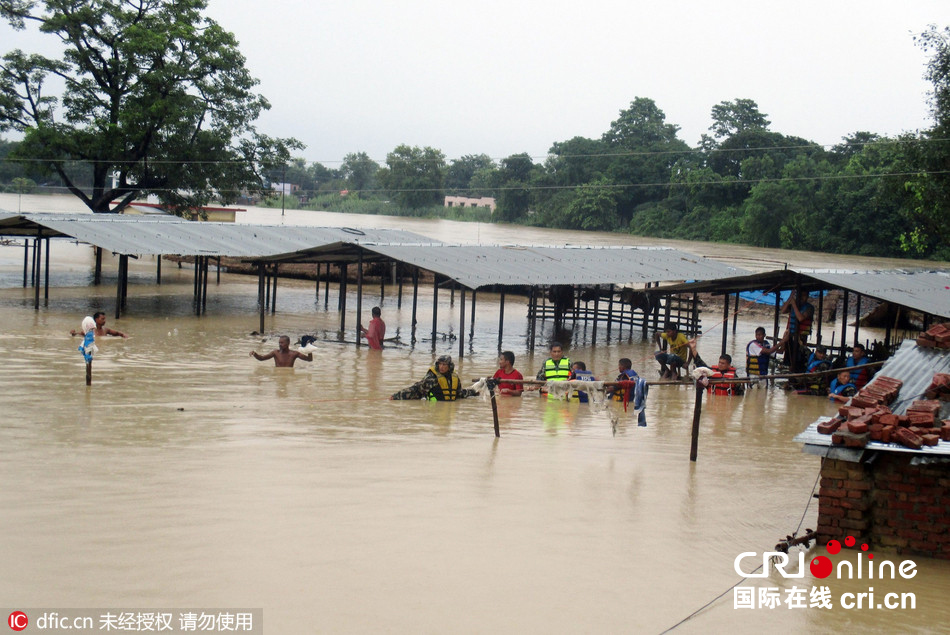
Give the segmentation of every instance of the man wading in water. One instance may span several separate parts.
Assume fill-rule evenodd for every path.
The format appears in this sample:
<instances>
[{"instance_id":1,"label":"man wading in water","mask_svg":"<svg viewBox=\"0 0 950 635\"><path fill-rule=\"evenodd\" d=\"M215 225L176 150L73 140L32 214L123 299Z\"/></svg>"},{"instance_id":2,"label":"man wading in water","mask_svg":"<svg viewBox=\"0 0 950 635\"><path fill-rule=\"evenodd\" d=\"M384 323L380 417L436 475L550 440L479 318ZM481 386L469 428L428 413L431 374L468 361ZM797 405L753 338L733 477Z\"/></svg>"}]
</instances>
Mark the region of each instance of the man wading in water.
<instances>
[{"instance_id":1,"label":"man wading in water","mask_svg":"<svg viewBox=\"0 0 950 635\"><path fill-rule=\"evenodd\" d=\"M300 359L307 362L313 362L313 356L312 352L305 355L297 351L293 351L289 350L290 340L288 336L284 335L279 337L279 348L273 350L265 355L261 355L254 351L250 351L250 355L259 361L264 361L273 358L275 362L275 367L293 367L296 360Z\"/></svg>"}]
</instances>

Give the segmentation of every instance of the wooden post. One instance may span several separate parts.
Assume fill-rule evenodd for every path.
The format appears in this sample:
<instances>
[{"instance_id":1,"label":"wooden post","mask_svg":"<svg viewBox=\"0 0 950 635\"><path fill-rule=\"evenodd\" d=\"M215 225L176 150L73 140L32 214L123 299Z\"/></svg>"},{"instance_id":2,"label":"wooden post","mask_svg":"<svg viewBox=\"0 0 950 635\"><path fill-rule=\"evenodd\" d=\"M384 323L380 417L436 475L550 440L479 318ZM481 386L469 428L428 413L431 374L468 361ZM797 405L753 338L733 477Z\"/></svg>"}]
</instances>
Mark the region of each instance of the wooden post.
<instances>
[{"instance_id":1,"label":"wooden post","mask_svg":"<svg viewBox=\"0 0 950 635\"><path fill-rule=\"evenodd\" d=\"M698 380L695 385L696 390L692 428L690 456L690 461L694 462L697 460L699 431L702 406L703 394L705 390L701 383Z\"/></svg>"},{"instance_id":2,"label":"wooden post","mask_svg":"<svg viewBox=\"0 0 950 635\"><path fill-rule=\"evenodd\" d=\"M328 310L329 296L330 284L329 286L330 279L330 275L331 263L327 261L326 266L326 278L324 282L324 310L327 311Z\"/></svg>"},{"instance_id":3,"label":"wooden post","mask_svg":"<svg viewBox=\"0 0 950 635\"><path fill-rule=\"evenodd\" d=\"M490 389L492 411L495 437L498 438L500 437L500 432L498 412L496 400L496 395L495 390L493 385Z\"/></svg>"}]
</instances>

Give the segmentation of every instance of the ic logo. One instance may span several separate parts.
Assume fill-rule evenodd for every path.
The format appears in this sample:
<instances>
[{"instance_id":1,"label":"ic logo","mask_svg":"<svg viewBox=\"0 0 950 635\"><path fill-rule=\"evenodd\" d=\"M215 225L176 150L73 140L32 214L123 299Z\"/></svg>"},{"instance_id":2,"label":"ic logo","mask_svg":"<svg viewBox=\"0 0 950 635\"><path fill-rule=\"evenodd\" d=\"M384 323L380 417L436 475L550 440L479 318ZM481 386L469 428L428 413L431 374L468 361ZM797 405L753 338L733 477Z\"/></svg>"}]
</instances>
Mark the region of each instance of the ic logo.
<instances>
[{"instance_id":1,"label":"ic logo","mask_svg":"<svg viewBox=\"0 0 950 635\"><path fill-rule=\"evenodd\" d=\"M28 616L21 611L15 611L8 616L8 624L11 629L15 631L21 631L25 629L29 623Z\"/></svg>"}]
</instances>

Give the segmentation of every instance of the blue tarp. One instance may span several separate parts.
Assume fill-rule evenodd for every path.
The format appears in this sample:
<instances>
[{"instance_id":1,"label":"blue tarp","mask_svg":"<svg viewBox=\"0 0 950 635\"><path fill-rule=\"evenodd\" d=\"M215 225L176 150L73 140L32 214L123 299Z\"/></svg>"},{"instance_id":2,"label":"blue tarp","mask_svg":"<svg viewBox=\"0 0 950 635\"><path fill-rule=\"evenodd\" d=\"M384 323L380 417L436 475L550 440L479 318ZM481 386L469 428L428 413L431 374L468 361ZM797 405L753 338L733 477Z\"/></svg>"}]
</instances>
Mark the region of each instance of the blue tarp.
<instances>
[{"instance_id":1,"label":"blue tarp","mask_svg":"<svg viewBox=\"0 0 950 635\"><path fill-rule=\"evenodd\" d=\"M742 300L773 306L775 305L775 293L768 293L761 291L745 291L738 294ZM791 290L779 291L780 296L779 305L783 304L789 297ZM809 296L817 299L819 294L815 293Z\"/></svg>"}]
</instances>

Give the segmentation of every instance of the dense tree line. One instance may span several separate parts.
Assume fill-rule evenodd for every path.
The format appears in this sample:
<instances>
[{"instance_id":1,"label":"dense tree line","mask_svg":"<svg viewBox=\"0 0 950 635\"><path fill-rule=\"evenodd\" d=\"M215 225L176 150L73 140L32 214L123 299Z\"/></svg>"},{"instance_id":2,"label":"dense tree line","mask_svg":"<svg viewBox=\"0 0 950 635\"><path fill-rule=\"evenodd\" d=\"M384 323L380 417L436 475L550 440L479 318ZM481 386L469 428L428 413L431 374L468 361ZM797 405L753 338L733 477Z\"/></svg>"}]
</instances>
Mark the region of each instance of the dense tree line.
<instances>
[{"instance_id":1,"label":"dense tree line","mask_svg":"<svg viewBox=\"0 0 950 635\"><path fill-rule=\"evenodd\" d=\"M925 75L932 85L933 128L890 138L866 131L853 132L832 148L776 131L754 100L741 98L712 105L709 133L693 148L678 137L679 129L652 99L637 96L598 138L577 137L553 143L543 161L524 153L496 160L482 153L448 161L438 148L399 145L379 164L363 152L349 154L335 169L289 156L300 144L294 139L273 139L257 133L252 122L269 104L252 90L256 82L247 72L233 36L202 15L207 0L161 0L137 8L118 2L104 2L102 11L87 10L92 4L70 0L0 2L0 14L16 27L32 20L67 44L64 59L54 60L13 50L0 61L0 128L23 132L23 142L0 141L0 188L25 192L37 186L65 188L100 213L151 192L172 205L201 205L212 200L228 202L279 183L295 185L292 203L317 209L399 214L434 214L446 195L493 196L498 208L490 220L571 229L630 232L641 235L845 253L950 259L950 28L931 27L915 39L930 56ZM40 92L47 75L67 79L67 88L60 99Z\"/></svg>"}]
</instances>

